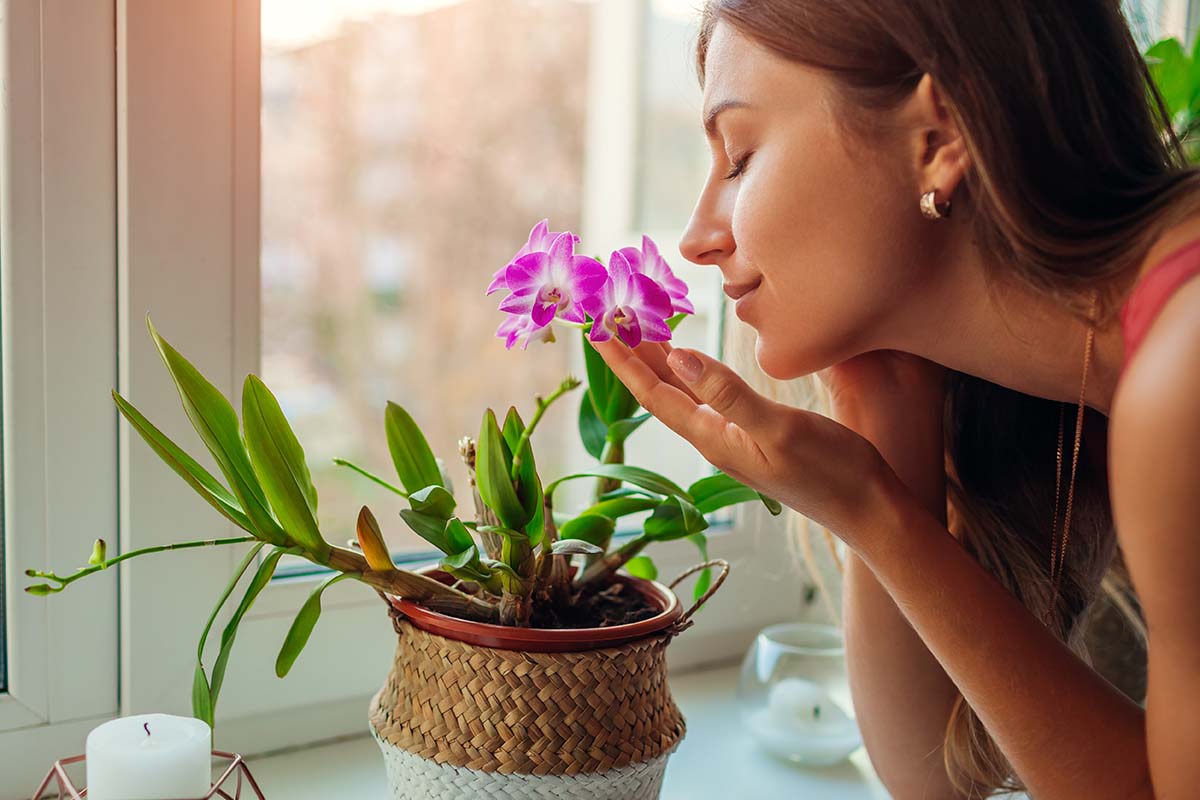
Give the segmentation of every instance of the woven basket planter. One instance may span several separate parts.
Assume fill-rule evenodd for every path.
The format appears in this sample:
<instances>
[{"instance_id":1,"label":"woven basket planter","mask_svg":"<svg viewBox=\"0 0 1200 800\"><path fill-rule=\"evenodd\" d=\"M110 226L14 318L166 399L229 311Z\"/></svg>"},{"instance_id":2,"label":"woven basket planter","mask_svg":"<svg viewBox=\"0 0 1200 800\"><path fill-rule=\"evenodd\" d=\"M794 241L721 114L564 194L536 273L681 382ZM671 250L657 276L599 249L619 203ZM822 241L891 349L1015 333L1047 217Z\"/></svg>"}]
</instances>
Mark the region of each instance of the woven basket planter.
<instances>
[{"instance_id":1,"label":"woven basket planter","mask_svg":"<svg viewBox=\"0 0 1200 800\"><path fill-rule=\"evenodd\" d=\"M719 561L694 567L671 584L708 565L721 568L709 591L686 613L675 611L657 631L612 646L556 652L537 652L484 646L428 631L428 617L410 618L393 601L390 610L399 639L392 667L370 706L370 727L383 752L394 800L429 800L433 798L586 798L590 800L640 800L658 797L667 759L685 734L685 724L667 685L665 650L670 641L691 624L691 616L722 583L729 566ZM653 584L661 594L671 589Z\"/></svg>"}]
</instances>

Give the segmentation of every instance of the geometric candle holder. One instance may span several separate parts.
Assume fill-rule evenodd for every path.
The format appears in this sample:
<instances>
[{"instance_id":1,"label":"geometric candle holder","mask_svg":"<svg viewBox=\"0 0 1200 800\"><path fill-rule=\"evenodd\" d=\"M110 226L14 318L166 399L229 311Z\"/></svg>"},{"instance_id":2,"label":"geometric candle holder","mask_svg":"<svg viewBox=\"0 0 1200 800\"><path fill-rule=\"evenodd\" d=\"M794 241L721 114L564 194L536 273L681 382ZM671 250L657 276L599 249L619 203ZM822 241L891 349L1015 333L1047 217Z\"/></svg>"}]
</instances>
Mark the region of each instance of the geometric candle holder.
<instances>
[{"instance_id":1,"label":"geometric candle holder","mask_svg":"<svg viewBox=\"0 0 1200 800\"><path fill-rule=\"evenodd\" d=\"M215 781L207 794L193 800L211 800L216 797L225 800L242 800L243 779L253 791L258 800L266 800L262 792L241 755L213 750L212 755L216 760L229 762L220 777ZM87 793L86 787L81 790L75 787L65 767L85 762L85 754L56 761L33 795L33 800L40 800L53 780L57 780L58 791L57 800L85 800ZM252 797L247 793L246 798Z\"/></svg>"}]
</instances>

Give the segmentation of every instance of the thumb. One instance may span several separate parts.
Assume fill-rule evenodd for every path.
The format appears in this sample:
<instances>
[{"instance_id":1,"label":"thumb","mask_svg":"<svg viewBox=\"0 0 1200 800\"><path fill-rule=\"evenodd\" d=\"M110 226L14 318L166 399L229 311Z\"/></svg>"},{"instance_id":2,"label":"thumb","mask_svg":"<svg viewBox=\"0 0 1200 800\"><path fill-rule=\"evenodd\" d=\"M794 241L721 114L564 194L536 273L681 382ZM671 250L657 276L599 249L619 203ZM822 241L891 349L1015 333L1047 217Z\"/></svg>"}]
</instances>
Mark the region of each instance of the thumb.
<instances>
[{"instance_id":1,"label":"thumb","mask_svg":"<svg viewBox=\"0 0 1200 800\"><path fill-rule=\"evenodd\" d=\"M769 401L750 387L745 381L726 365L704 354L688 349L673 349L667 359L668 366L695 394L701 401L730 421L749 431L766 423Z\"/></svg>"}]
</instances>

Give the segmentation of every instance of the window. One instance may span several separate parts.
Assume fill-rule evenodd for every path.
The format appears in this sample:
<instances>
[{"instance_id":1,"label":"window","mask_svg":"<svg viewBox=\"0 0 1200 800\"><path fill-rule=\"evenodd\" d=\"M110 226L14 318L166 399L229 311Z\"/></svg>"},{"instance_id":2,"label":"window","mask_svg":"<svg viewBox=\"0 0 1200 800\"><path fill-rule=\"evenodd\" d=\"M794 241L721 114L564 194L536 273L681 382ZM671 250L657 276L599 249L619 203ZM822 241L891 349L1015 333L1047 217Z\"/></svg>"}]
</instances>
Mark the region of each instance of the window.
<instances>
[{"instance_id":1,"label":"window","mask_svg":"<svg viewBox=\"0 0 1200 800\"><path fill-rule=\"evenodd\" d=\"M94 537L104 537L117 549L117 442L115 416L107 394L117 381L116 262L115 10L112 3L63 4L0 1L0 298L0 368L3 521L0 661L5 666L0 698L0 795L33 787L55 758L82 751L84 733L117 708L117 575L96 576L49 597L34 597L21 590L31 582L22 572L30 567L68 573L88 559Z\"/></svg>"},{"instance_id":2,"label":"window","mask_svg":"<svg viewBox=\"0 0 1200 800\"><path fill-rule=\"evenodd\" d=\"M508 353L493 333L501 317L482 290L540 217L578 231L591 253L636 243L642 66L650 11L644 0L483 0L331 4L268 1L191 5L187 14L150 3L120 17L119 85L123 94L121 191L123 219L122 390L164 432L196 448L169 381L143 333L144 314L228 395L237 396L244 373L259 372L278 393L316 473L328 538L348 540L359 503L373 506L397 549L415 557L425 545L406 533L384 491L328 462L343 456L386 476L392 472L382 433L383 405L393 399L412 409L463 489L466 476L454 462L457 438L476 431L485 405L531 404L532 391L553 389L567 370L582 375L579 347L568 341ZM217 742L246 754L362 730L365 702L380 685L396 643L378 597L347 581L330 588L312 641L284 682L273 676L277 649L316 576L295 570L270 584L243 623L220 700ZM187 712L196 636L241 553L227 547L136 565L123 576L123 710ZM757 536L753 514L711 536L711 552L739 562L721 601L705 610L705 626L673 647L675 664L736 656L759 626L795 614L800 590L759 580L755 573L780 562L780 536ZM125 467L123 518L129 547L230 533L146 448L130 442ZM630 459L688 481L707 468L694 450L657 423L648 423L631 442ZM691 285L699 314L680 329L688 344L716 349L718 276L674 258L672 263ZM578 442L575 401L566 401L538 432L539 463L549 472L587 458ZM690 542L674 542L655 555L664 577L673 577L698 557ZM678 218L645 228L672 254L683 226ZM525 47L501 46L519 32Z\"/></svg>"}]
</instances>

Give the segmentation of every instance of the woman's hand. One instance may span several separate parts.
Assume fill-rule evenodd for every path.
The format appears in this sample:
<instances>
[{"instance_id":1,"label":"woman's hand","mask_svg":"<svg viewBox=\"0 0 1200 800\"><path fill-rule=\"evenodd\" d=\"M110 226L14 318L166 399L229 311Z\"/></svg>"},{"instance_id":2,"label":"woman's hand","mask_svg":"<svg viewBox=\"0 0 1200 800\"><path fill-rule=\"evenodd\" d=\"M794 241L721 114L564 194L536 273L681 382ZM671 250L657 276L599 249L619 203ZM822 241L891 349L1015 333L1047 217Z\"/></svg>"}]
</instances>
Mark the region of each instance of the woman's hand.
<instances>
[{"instance_id":1,"label":"woman's hand","mask_svg":"<svg viewBox=\"0 0 1200 800\"><path fill-rule=\"evenodd\" d=\"M610 367L647 410L688 441L714 466L816 521L855 546L855 533L890 510L886 504L897 481L877 449L859 434L827 417L772 401L754 391L729 368L706 355L689 350L672 350L668 344L644 343L634 351L614 340L594 345Z\"/></svg>"}]
</instances>

